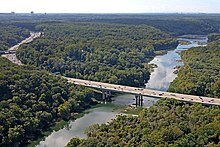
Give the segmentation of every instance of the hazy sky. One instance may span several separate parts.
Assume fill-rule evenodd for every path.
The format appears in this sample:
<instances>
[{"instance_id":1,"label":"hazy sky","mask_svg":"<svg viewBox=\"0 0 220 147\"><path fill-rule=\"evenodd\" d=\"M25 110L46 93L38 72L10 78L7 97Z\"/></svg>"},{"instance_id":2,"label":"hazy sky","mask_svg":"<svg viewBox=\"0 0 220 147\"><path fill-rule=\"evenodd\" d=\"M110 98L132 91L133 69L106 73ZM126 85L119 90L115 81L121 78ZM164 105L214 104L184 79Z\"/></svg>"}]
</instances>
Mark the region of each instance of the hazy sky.
<instances>
[{"instance_id":1,"label":"hazy sky","mask_svg":"<svg viewBox=\"0 0 220 147\"><path fill-rule=\"evenodd\" d=\"M13 11L17 13L28 13L33 10L36 13L45 13L43 12L50 13L137 13L160 12L193 12L216 13L220 13L220 0L0 0L0 12L9 12Z\"/></svg>"}]
</instances>

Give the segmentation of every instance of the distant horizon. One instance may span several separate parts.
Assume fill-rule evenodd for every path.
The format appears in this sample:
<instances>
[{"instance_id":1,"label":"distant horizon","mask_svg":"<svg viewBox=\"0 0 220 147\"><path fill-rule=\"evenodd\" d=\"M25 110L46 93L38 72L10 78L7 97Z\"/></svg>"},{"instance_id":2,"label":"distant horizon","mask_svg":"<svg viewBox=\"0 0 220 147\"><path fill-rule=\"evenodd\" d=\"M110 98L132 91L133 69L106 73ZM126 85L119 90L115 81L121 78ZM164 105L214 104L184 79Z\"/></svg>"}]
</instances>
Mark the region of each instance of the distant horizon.
<instances>
[{"instance_id":1,"label":"distant horizon","mask_svg":"<svg viewBox=\"0 0 220 147\"><path fill-rule=\"evenodd\" d=\"M78 13L76 12L50 12L51 13L43 12L36 13L33 11L32 10L33 14L140 14L140 15L149 14L175 14L180 15L195 14L201 15L204 14L220 14L220 12L215 13L211 13L197 12L146 12L140 13L132 12L128 13L124 12L124 13L123 12L119 13L109 12L105 13L99 12L95 13L83 12ZM11 11L13 12L0 12L0 14L31 14L31 12L17 12Z\"/></svg>"},{"instance_id":2,"label":"distant horizon","mask_svg":"<svg viewBox=\"0 0 220 147\"><path fill-rule=\"evenodd\" d=\"M83 13L98 14L102 13L107 14L111 14L126 13L131 14L135 13L139 14L148 13L206 13L211 14L220 13L220 9L219 8L220 4L219 0L188 0L157 0L152 1L148 0L79 0L22 0L10 0L4 1L2 0L0 7L0 13L9 13L13 12L18 13L30 13L32 10L36 13Z\"/></svg>"}]
</instances>

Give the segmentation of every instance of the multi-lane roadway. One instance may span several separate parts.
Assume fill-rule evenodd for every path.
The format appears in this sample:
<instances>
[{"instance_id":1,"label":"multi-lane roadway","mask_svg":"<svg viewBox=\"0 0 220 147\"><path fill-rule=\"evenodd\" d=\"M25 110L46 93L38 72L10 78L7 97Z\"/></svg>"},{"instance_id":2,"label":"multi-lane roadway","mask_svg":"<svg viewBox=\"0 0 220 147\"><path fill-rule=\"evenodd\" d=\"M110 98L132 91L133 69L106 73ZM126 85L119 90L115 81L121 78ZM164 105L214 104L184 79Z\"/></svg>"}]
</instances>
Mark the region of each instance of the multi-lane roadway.
<instances>
[{"instance_id":1,"label":"multi-lane roadway","mask_svg":"<svg viewBox=\"0 0 220 147\"><path fill-rule=\"evenodd\" d=\"M121 85L111 84L99 82L92 81L79 79L63 77L67 79L69 83L72 83L77 85L81 85L87 87L95 88L103 90L107 90L126 93L137 95L154 97L161 98L172 98L178 100L192 103L193 102L194 102L211 105L219 105L220 107L220 99L216 98L212 98L208 97L200 96L189 95L176 93L166 92L155 90L146 89L142 88L133 87Z\"/></svg>"},{"instance_id":2,"label":"multi-lane roadway","mask_svg":"<svg viewBox=\"0 0 220 147\"><path fill-rule=\"evenodd\" d=\"M128 93L141 96L147 96L161 98L173 98L177 100L193 103L191 102L194 102L211 105L219 105L220 107L220 99L201 96L190 95L175 93L166 92L141 88L113 84L98 82L86 80L72 78L64 77L62 77L68 80L68 82L73 83L77 85L81 85L86 87L97 88L97 89L113 91L119 92ZM32 41L36 38L41 36L43 34L40 32L31 32L29 37L24 40L18 44L12 47L7 50L8 52L10 51L15 53L9 54L5 54L1 56L5 57L15 64L22 65L21 61L17 59L16 54L16 52L19 46L23 44L28 43Z\"/></svg>"},{"instance_id":3,"label":"multi-lane roadway","mask_svg":"<svg viewBox=\"0 0 220 147\"><path fill-rule=\"evenodd\" d=\"M31 43L29 42L34 41L32 40L41 36L41 32L31 32L30 35L31 36L27 38L21 42L16 45L12 47L7 50L8 53L6 54L1 55L6 58L12 62L18 65L22 65L21 61L17 59L19 58L16 57L16 52L20 45L27 43Z\"/></svg>"}]
</instances>

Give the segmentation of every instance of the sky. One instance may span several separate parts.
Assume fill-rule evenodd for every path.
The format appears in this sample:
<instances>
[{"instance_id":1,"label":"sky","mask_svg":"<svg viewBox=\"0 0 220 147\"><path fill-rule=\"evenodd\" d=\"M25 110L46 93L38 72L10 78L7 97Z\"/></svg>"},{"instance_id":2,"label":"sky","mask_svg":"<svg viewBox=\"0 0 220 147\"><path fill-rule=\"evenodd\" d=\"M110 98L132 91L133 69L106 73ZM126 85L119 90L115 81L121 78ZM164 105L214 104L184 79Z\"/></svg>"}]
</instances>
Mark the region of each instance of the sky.
<instances>
[{"instance_id":1,"label":"sky","mask_svg":"<svg viewBox=\"0 0 220 147\"><path fill-rule=\"evenodd\" d=\"M32 11L36 13L220 13L220 0L0 0L0 13L8 13L12 12L19 13L28 13Z\"/></svg>"}]
</instances>

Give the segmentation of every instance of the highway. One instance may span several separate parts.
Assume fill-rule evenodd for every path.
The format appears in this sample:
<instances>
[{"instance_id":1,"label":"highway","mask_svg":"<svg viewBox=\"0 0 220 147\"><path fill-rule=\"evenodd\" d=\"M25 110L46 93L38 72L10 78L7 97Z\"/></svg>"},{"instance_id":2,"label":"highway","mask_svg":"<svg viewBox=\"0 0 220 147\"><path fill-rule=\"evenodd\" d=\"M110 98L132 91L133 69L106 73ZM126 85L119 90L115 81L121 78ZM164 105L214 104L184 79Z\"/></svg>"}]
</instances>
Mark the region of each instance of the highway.
<instances>
[{"instance_id":1,"label":"highway","mask_svg":"<svg viewBox=\"0 0 220 147\"><path fill-rule=\"evenodd\" d=\"M34 39L39 37L41 36L41 32L31 32L30 35L31 36L27 38L22 41L16 45L12 47L7 50L8 52L10 51L15 53L9 54L11 53L7 54L3 54L2 57L4 57L11 61L12 62L18 65L23 65L19 59L18 61L18 58L16 56L16 52L20 45L24 44L29 43L34 40Z\"/></svg>"},{"instance_id":2,"label":"highway","mask_svg":"<svg viewBox=\"0 0 220 147\"><path fill-rule=\"evenodd\" d=\"M130 93L128 94L147 96L159 98L171 98L182 101L188 102L190 103L195 102L208 105L216 105L220 106L220 99L201 96L188 95L184 94L175 93L159 91L155 90L151 90L142 88L133 87L121 85L111 84L105 83L79 79L63 77L63 78L67 79L69 83L73 83L74 84L83 86L88 87L95 88L103 90L107 90L125 93Z\"/></svg>"},{"instance_id":3,"label":"highway","mask_svg":"<svg viewBox=\"0 0 220 147\"><path fill-rule=\"evenodd\" d=\"M92 81L86 80L77 79L73 78L63 77L63 78L67 79L69 83L72 83L77 85L81 85L87 87L96 88L102 90L106 90L120 92L127 93L135 95L147 96L159 98L171 98L182 101L188 102L190 103L195 102L203 104L212 105L216 105L220 106L220 99L201 96L187 95L185 94L173 93L161 91L147 89L120 85L105 83ZM8 59L12 62L18 65L23 65L20 60L18 60L16 56L16 52L19 46L23 44L28 43L32 41L36 38L41 36L43 34L40 32L31 32L29 37L24 40L18 44L12 47L7 50L8 51L15 52L12 54L3 54L2 56L7 58Z\"/></svg>"}]
</instances>

